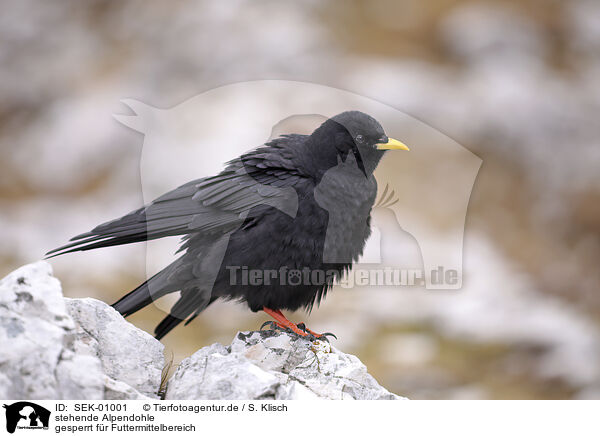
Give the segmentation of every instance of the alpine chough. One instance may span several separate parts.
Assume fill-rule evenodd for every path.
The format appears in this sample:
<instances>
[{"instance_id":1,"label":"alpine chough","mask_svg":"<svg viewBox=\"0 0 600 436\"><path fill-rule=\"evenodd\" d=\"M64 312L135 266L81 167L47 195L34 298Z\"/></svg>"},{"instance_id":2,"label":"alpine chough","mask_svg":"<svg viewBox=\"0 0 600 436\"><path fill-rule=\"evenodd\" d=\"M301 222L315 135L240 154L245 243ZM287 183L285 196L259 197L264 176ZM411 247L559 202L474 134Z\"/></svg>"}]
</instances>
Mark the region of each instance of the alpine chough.
<instances>
[{"instance_id":1,"label":"alpine chough","mask_svg":"<svg viewBox=\"0 0 600 436\"><path fill-rule=\"evenodd\" d=\"M227 163L225 169L217 175L191 181L157 198L149 204L122 217L102 224L88 232L72 238L71 243L49 252L51 256L178 235L183 235L179 258L115 303L113 307L126 317L167 294L180 291L179 299L154 331L159 340L184 319L188 323L210 304L220 298L244 301L253 312L263 310L275 319L274 325L304 336L319 336L300 324L296 325L286 319L281 310L310 309L322 299L335 281L350 269L362 252L370 232L370 215L376 196L377 186L373 173L387 149L409 150L404 144L387 136L379 123L369 115L358 111L347 111L328 119L310 135L289 134L277 138Z\"/></svg>"}]
</instances>

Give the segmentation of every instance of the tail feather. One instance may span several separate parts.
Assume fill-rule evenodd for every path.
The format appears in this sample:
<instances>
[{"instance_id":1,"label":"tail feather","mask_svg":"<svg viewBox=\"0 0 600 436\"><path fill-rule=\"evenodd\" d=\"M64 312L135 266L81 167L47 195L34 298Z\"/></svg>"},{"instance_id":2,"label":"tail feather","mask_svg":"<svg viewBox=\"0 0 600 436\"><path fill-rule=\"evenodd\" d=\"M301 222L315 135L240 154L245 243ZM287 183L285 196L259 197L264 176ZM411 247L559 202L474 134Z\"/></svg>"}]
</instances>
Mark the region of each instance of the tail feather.
<instances>
[{"instance_id":1,"label":"tail feather","mask_svg":"<svg viewBox=\"0 0 600 436\"><path fill-rule=\"evenodd\" d=\"M160 339L188 317L187 324L218 298L210 296L210 292L203 291L196 286L185 289L190 278L188 269L190 264L184 261L184 257L181 257L143 283L113 304L113 308L126 317L147 306L161 297L173 292L181 291L181 296L171 309L169 314L159 323L155 330L156 339Z\"/></svg>"},{"instance_id":2,"label":"tail feather","mask_svg":"<svg viewBox=\"0 0 600 436\"><path fill-rule=\"evenodd\" d=\"M112 305L112 307L125 317L126 317L134 313L153 302L154 300L149 290L148 281L146 281L124 296Z\"/></svg>"},{"instance_id":3,"label":"tail feather","mask_svg":"<svg viewBox=\"0 0 600 436\"><path fill-rule=\"evenodd\" d=\"M185 325L189 324L192 320L196 318L198 314L204 310L218 298L210 295L196 288L183 291L180 298L171 309L169 314L158 324L154 331L156 339L160 340L162 338L174 328L187 318Z\"/></svg>"},{"instance_id":4,"label":"tail feather","mask_svg":"<svg viewBox=\"0 0 600 436\"><path fill-rule=\"evenodd\" d=\"M147 280L139 286L124 296L112 305L119 313L126 317L138 311L164 295L180 290L185 282L178 280L176 271L182 266L181 257Z\"/></svg>"},{"instance_id":5,"label":"tail feather","mask_svg":"<svg viewBox=\"0 0 600 436\"><path fill-rule=\"evenodd\" d=\"M155 329L154 333L157 340L161 340L164 336L183 321L183 320L175 316L169 314L161 321Z\"/></svg>"}]
</instances>

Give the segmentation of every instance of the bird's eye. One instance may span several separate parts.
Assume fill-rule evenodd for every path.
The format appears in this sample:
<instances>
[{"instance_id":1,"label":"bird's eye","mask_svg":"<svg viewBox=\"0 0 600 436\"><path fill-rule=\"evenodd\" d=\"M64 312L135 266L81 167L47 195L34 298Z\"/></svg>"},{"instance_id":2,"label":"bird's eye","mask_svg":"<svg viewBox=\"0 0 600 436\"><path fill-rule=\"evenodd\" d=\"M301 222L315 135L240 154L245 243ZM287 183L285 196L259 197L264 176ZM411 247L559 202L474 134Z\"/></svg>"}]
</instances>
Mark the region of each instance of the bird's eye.
<instances>
[{"instance_id":1,"label":"bird's eye","mask_svg":"<svg viewBox=\"0 0 600 436\"><path fill-rule=\"evenodd\" d=\"M355 139L356 139L356 142L361 143L365 140L364 139L363 135L359 135L361 134L357 135Z\"/></svg>"}]
</instances>

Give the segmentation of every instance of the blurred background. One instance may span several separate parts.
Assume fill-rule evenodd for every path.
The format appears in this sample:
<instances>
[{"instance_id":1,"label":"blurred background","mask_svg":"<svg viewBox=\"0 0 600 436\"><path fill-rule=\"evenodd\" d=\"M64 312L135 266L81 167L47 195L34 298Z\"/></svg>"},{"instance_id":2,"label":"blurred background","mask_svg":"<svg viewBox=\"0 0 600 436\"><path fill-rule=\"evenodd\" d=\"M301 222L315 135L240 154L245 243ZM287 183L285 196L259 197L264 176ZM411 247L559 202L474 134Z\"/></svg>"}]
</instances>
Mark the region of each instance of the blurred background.
<instances>
[{"instance_id":1,"label":"blurred background","mask_svg":"<svg viewBox=\"0 0 600 436\"><path fill-rule=\"evenodd\" d=\"M483 160L469 205L465 233L463 290L456 291L337 289L312 314L290 314L316 331L334 331L340 339L333 346L357 355L385 388L412 399L569 399L600 398L600 122L600 3L596 0L524 0L484 1L450 0L305 1L153 2L67 1L54 3L18 0L3 2L0 18L0 276L35 260L71 237L142 205L140 158L144 137L114 120L114 113L129 113L119 100L133 98L161 108L170 108L199 93L233 82L262 79L284 79L318 83L370 97L415 117L465 146ZM145 279L145 247L141 244L65 256L50 261L68 297L95 297L110 303ZM267 318L232 302L215 304L187 327L176 329L163 341L176 364L202 346L218 341L228 344L238 330L255 329ZM136 325L151 332L163 313L153 306L129 318ZM422 211L426 225L444 227Z\"/></svg>"}]
</instances>

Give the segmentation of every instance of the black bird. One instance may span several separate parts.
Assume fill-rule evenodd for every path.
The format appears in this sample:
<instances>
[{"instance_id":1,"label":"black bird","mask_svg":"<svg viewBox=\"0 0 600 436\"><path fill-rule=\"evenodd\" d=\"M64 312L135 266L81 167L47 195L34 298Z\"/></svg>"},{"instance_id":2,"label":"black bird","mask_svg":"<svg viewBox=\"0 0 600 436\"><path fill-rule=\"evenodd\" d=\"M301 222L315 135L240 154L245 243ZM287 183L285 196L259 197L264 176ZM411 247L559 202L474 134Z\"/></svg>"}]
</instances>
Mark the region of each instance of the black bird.
<instances>
[{"instance_id":1,"label":"black bird","mask_svg":"<svg viewBox=\"0 0 600 436\"><path fill-rule=\"evenodd\" d=\"M163 195L147 205L120 218L100 225L88 232L72 238L74 242L49 252L53 256L73 252L156 239L182 234L181 256L171 264L112 305L126 317L164 295L180 291L180 297L154 332L159 340L184 319L188 323L210 304L219 298L245 301L253 312L263 310L276 320L275 325L304 336L320 336L300 325L296 325L286 319L281 310L310 309L323 298L335 280L348 271L361 254L370 232L370 213L375 200L377 187L373 172L388 149L409 150L402 142L387 137L381 125L372 117L359 111L348 111L328 119L310 135L283 135L232 161L217 175L192 181Z\"/></svg>"}]
</instances>

